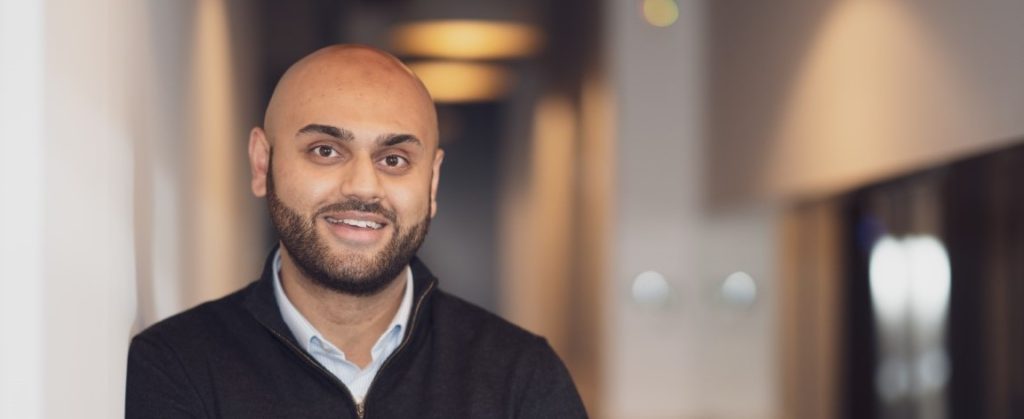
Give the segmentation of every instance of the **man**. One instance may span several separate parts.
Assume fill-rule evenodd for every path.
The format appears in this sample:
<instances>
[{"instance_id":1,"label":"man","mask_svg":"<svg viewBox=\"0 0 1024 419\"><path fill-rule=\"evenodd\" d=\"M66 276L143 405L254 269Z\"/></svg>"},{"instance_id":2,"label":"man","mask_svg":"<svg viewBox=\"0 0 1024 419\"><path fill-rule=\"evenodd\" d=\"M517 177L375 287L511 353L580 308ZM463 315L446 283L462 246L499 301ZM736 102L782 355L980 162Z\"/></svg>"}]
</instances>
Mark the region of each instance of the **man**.
<instances>
[{"instance_id":1,"label":"man","mask_svg":"<svg viewBox=\"0 0 1024 419\"><path fill-rule=\"evenodd\" d=\"M566 418L587 416L567 370L545 340L438 289L437 280L415 256L437 208L435 199L444 152L439 149L436 115L432 100L421 82L393 56L364 46L331 46L309 55L292 66L279 81L265 114L264 127L251 130L249 149L253 193L265 198L281 243L269 256L261 278L238 292L199 306L154 325L132 339L128 363L126 416L134 418L196 417L267 418Z\"/></svg>"}]
</instances>

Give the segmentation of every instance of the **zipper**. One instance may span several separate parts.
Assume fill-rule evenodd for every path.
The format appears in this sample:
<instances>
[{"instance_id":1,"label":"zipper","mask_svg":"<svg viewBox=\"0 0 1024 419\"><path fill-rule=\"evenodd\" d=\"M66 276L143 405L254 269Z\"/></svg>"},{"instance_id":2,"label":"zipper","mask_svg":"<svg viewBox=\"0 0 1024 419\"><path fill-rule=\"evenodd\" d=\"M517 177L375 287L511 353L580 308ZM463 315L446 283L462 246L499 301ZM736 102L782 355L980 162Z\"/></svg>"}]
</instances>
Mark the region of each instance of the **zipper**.
<instances>
[{"instance_id":1,"label":"zipper","mask_svg":"<svg viewBox=\"0 0 1024 419\"><path fill-rule=\"evenodd\" d=\"M357 418L364 419L364 410L360 404L356 402L354 397L346 386L333 374L313 359L304 351L297 347L289 340L265 324L259 322L291 350L302 358L308 364L326 375L349 399L355 407Z\"/></svg>"},{"instance_id":2,"label":"zipper","mask_svg":"<svg viewBox=\"0 0 1024 419\"><path fill-rule=\"evenodd\" d=\"M357 410L360 419L364 418L367 408L366 402L368 401L376 382L379 377L390 363L407 345L411 340L413 331L416 325L416 321L423 302L434 286L437 282L431 282L417 302L415 306L409 321L408 339L404 339L399 346L382 364L376 375L371 380L364 398L364 403L361 404L361 409Z\"/></svg>"},{"instance_id":3,"label":"zipper","mask_svg":"<svg viewBox=\"0 0 1024 419\"><path fill-rule=\"evenodd\" d=\"M423 302L434 286L435 282L431 282L420 297L415 306L409 321L409 329L407 335L410 339L404 339L399 346L383 363L377 373L371 381L364 399L364 403L357 403L351 392L336 376L313 359L304 351L296 346L288 339L258 319L259 323L308 364L319 371L324 374L348 397L355 409L356 416L360 419L364 419L366 414L366 403L378 378L394 357L402 351L407 345L410 340Z\"/></svg>"}]
</instances>

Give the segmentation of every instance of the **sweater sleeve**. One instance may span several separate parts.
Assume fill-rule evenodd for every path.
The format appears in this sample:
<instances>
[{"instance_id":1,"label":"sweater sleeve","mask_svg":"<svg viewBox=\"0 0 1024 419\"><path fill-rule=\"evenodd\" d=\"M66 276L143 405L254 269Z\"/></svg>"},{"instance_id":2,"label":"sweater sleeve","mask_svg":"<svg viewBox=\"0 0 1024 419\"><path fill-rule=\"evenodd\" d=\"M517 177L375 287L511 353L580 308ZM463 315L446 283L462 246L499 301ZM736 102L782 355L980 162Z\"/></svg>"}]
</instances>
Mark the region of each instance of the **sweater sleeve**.
<instances>
[{"instance_id":1,"label":"sweater sleeve","mask_svg":"<svg viewBox=\"0 0 1024 419\"><path fill-rule=\"evenodd\" d=\"M587 414L574 383L566 367L545 339L538 337L539 343L530 363L532 368L522 401L518 409L518 418L586 418Z\"/></svg>"},{"instance_id":2,"label":"sweater sleeve","mask_svg":"<svg viewBox=\"0 0 1024 419\"><path fill-rule=\"evenodd\" d=\"M125 418L204 418L202 403L195 388L191 383L180 360L170 347L143 334L132 339L129 351L127 370Z\"/></svg>"}]
</instances>

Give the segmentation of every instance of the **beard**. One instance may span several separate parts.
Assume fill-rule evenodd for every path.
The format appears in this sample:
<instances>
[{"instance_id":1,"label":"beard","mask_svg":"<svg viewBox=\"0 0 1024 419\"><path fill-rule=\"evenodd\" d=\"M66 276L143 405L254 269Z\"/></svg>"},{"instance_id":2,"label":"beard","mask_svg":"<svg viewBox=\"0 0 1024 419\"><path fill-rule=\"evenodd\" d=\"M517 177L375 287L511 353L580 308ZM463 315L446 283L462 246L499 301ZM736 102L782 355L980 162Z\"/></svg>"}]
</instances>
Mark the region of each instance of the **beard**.
<instances>
[{"instance_id":1,"label":"beard","mask_svg":"<svg viewBox=\"0 0 1024 419\"><path fill-rule=\"evenodd\" d=\"M377 203L365 202L353 199L326 205L320 208L308 219L282 202L275 193L272 165L267 173L267 202L272 223L283 245L301 273L318 285L335 292L358 296L369 296L379 293L394 281L411 260L421 245L429 228L429 214L420 222L407 229L397 222L396 214ZM316 220L326 212L358 211L377 214L386 217L393 229L392 237L382 250L368 257L360 254L339 255L332 251L327 239L316 230Z\"/></svg>"}]
</instances>

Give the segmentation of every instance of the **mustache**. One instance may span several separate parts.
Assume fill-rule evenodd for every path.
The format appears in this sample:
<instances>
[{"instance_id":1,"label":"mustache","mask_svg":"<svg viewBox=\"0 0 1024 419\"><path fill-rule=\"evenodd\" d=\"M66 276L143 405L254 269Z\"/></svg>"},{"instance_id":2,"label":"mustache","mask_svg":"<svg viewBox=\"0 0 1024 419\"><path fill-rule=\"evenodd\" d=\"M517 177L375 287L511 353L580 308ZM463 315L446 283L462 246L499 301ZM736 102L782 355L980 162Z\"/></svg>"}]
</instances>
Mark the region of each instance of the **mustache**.
<instances>
[{"instance_id":1,"label":"mustache","mask_svg":"<svg viewBox=\"0 0 1024 419\"><path fill-rule=\"evenodd\" d=\"M378 202L368 202L355 199L350 199L345 201L329 204L317 210L314 218L318 217L326 213L337 212L353 211L377 214L387 219L390 223L395 224L397 218L394 211L384 207Z\"/></svg>"}]
</instances>

